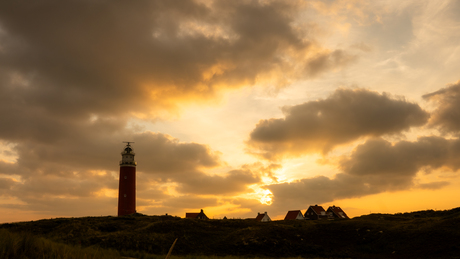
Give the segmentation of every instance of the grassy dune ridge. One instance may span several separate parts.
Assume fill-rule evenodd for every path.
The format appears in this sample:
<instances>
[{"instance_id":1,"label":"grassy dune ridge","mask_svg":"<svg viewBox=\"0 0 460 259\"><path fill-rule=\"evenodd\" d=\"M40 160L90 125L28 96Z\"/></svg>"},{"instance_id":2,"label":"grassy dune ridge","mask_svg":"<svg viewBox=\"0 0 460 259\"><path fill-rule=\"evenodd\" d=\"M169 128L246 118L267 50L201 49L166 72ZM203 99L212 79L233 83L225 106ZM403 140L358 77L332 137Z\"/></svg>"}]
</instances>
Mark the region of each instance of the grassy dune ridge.
<instances>
[{"instance_id":1,"label":"grassy dune ridge","mask_svg":"<svg viewBox=\"0 0 460 259\"><path fill-rule=\"evenodd\" d=\"M26 233L41 240L45 239L56 245L65 245L85 249L98 249L114 253L111 258L117 258L118 254L139 258L160 258L167 253L174 240L178 238L172 255L202 258L202 256L269 257L336 258L460 258L460 207L446 211L424 211L400 214L374 214L358 217L350 220L322 221L276 221L265 223L248 220L194 220L168 216L147 216L139 214L121 217L104 217L62 218L6 224L0 225L0 229L6 229L10 233ZM102 257L86 257L90 258L104 258Z\"/></svg>"},{"instance_id":2,"label":"grassy dune ridge","mask_svg":"<svg viewBox=\"0 0 460 259\"><path fill-rule=\"evenodd\" d=\"M97 247L87 247L83 248L56 242L27 233L13 233L5 229L0 229L0 258L5 259L37 258L48 259L80 259L84 258L91 259L119 258L120 256L116 250L108 249L101 249Z\"/></svg>"}]
</instances>

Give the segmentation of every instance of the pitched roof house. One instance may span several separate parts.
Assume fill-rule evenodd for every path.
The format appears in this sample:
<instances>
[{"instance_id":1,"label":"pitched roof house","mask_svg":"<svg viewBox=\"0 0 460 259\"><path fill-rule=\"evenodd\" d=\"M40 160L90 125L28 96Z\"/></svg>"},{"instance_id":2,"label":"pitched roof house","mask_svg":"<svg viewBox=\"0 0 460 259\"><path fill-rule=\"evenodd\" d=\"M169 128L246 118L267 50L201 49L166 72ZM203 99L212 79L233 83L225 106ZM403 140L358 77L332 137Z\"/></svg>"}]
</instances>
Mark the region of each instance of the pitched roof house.
<instances>
[{"instance_id":1,"label":"pitched roof house","mask_svg":"<svg viewBox=\"0 0 460 259\"><path fill-rule=\"evenodd\" d=\"M339 207L334 206L330 206L327 211L327 214L332 216L333 218L338 219L349 219L349 218L343 210Z\"/></svg>"},{"instance_id":2,"label":"pitched roof house","mask_svg":"<svg viewBox=\"0 0 460 259\"><path fill-rule=\"evenodd\" d=\"M265 213L258 213L257 217L254 219L261 222L266 222L271 221L270 217L268 216L267 212L263 212Z\"/></svg>"},{"instance_id":3,"label":"pitched roof house","mask_svg":"<svg viewBox=\"0 0 460 259\"><path fill-rule=\"evenodd\" d=\"M201 219L209 219L204 213L202 208L201 211L198 213L186 213L186 218Z\"/></svg>"},{"instance_id":4,"label":"pitched roof house","mask_svg":"<svg viewBox=\"0 0 460 259\"><path fill-rule=\"evenodd\" d=\"M309 207L305 214L305 219L310 219L314 220L321 219L328 219L328 216L326 212L322 206L315 205Z\"/></svg>"},{"instance_id":5,"label":"pitched roof house","mask_svg":"<svg viewBox=\"0 0 460 259\"><path fill-rule=\"evenodd\" d=\"M295 210L293 211L288 211L288 212L285 217L284 220L304 220L304 217L301 211L299 210Z\"/></svg>"}]
</instances>

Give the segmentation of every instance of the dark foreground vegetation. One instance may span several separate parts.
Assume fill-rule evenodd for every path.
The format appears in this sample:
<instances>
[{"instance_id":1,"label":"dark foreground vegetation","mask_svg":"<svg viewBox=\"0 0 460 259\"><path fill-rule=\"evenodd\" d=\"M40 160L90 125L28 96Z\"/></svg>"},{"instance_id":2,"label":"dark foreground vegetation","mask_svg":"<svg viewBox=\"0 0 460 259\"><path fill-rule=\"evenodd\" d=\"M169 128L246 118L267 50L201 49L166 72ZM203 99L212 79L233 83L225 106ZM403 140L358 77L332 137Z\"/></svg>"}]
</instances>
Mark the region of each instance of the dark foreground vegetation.
<instances>
[{"instance_id":1,"label":"dark foreground vegetation","mask_svg":"<svg viewBox=\"0 0 460 259\"><path fill-rule=\"evenodd\" d=\"M0 258L118 258L123 255L138 258L163 258L176 238L178 238L172 255L193 258L205 256L272 257L333 258L460 258L460 208L446 211L424 211L400 214L374 214L358 217L350 220L322 221L276 221L265 223L248 220L194 220L168 216L147 216L139 214L121 217L104 217L64 218L5 224L0 225ZM53 253L62 253L68 256L44 256ZM42 256L35 257L34 252Z\"/></svg>"}]
</instances>

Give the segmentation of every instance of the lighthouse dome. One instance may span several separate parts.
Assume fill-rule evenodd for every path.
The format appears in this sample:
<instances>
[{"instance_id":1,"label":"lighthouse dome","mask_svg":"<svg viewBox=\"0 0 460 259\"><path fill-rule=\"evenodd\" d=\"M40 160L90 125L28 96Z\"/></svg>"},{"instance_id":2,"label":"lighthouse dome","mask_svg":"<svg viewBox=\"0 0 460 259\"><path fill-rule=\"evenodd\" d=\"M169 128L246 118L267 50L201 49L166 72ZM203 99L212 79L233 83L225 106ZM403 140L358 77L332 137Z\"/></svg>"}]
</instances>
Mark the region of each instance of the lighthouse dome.
<instances>
[{"instance_id":1,"label":"lighthouse dome","mask_svg":"<svg viewBox=\"0 0 460 259\"><path fill-rule=\"evenodd\" d=\"M127 145L129 146L126 146L123 150L121 154L124 155L135 155L135 154L132 148L130 147L132 146Z\"/></svg>"},{"instance_id":2,"label":"lighthouse dome","mask_svg":"<svg viewBox=\"0 0 460 259\"><path fill-rule=\"evenodd\" d=\"M134 159L135 154L133 150L129 144L133 142L128 142L127 146L125 147L121 153L122 157L122 159L120 162L120 166L136 166L137 164Z\"/></svg>"}]
</instances>

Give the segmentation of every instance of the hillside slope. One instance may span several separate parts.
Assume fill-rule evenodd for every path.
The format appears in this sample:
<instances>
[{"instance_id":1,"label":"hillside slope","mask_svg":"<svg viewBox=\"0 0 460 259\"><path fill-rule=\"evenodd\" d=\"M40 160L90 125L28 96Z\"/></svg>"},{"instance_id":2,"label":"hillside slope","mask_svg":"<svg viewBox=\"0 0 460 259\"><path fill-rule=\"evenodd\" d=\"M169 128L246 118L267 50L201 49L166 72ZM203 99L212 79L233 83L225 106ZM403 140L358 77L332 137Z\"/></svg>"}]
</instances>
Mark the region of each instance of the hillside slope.
<instances>
[{"instance_id":1,"label":"hillside slope","mask_svg":"<svg viewBox=\"0 0 460 259\"><path fill-rule=\"evenodd\" d=\"M373 214L348 220L328 221L278 221L263 223L250 220L194 220L168 216L147 216L139 214L121 217L103 217L63 218L6 224L0 226L12 232L27 232L56 241L64 243L115 249L119 251L127 250L140 251L152 254L166 254L173 241L178 238L173 254L178 255L226 255L272 257L287 257L366 258L460 258L460 208L447 211L425 211L401 214Z\"/></svg>"}]
</instances>

